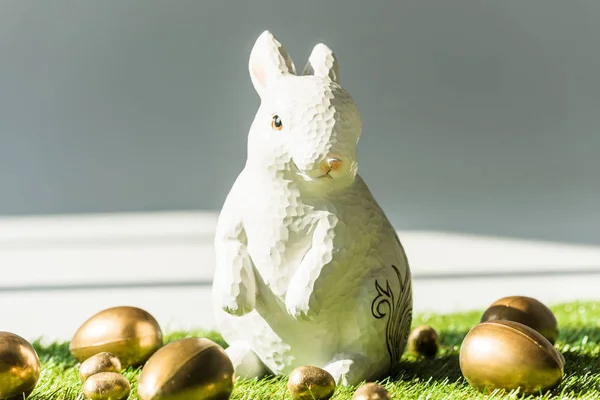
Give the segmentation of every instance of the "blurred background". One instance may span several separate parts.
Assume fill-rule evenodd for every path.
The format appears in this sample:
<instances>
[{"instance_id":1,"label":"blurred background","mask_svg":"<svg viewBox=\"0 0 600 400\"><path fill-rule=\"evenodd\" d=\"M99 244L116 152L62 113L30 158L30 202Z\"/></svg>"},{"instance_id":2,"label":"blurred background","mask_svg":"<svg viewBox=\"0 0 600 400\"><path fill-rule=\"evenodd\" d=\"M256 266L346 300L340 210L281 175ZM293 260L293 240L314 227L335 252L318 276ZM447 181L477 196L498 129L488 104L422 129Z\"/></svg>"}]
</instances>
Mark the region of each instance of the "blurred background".
<instances>
[{"instance_id":1,"label":"blurred background","mask_svg":"<svg viewBox=\"0 0 600 400\"><path fill-rule=\"evenodd\" d=\"M584 285L596 283L600 264L600 94L598 38L600 34L600 2L545 0L492 2L467 0L275 2L117 0L36 2L7 0L0 3L0 216L1 303L21 296L32 311L58 296L93 297L95 306L154 298L159 290L189 287L188 309L178 321L165 307L163 318L180 322L211 307L196 297L211 284L211 234L216 216L236 176L245 164L247 132L259 104L248 74L248 58L253 43L263 30L270 29L286 47L300 70L314 45L323 41L335 51L340 63L341 84L352 94L362 112L364 128L359 145L359 171L398 230L404 233L416 274L415 304L439 283L458 296L455 283L470 284L461 294L481 301L455 300L463 306L485 304L498 293L486 286L494 274L530 272L522 288L550 301L552 289L537 293L541 281L552 283L573 281L573 296L586 296ZM27 328L17 312L11 315L21 329Z\"/></svg>"}]
</instances>

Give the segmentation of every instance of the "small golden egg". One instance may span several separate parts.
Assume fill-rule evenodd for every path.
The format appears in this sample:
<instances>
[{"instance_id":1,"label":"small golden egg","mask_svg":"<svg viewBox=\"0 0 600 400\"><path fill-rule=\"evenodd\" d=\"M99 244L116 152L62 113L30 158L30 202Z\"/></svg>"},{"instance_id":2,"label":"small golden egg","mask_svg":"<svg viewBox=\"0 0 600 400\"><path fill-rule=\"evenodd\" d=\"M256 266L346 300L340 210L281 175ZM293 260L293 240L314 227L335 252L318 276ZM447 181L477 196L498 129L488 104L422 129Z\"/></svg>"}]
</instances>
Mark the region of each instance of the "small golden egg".
<instances>
[{"instance_id":1,"label":"small golden egg","mask_svg":"<svg viewBox=\"0 0 600 400\"><path fill-rule=\"evenodd\" d=\"M186 338L169 343L152 355L143 368L138 381L138 393L140 400L227 400L232 394L235 379L233 364L222 347L216 343L206 338Z\"/></svg>"},{"instance_id":2,"label":"small golden egg","mask_svg":"<svg viewBox=\"0 0 600 400\"><path fill-rule=\"evenodd\" d=\"M427 325L423 325L414 329L410 334L408 338L408 348L410 353L428 358L433 358L437 354L439 346L439 340L437 332L431 327Z\"/></svg>"},{"instance_id":3,"label":"small golden egg","mask_svg":"<svg viewBox=\"0 0 600 400\"><path fill-rule=\"evenodd\" d=\"M83 393L86 398L90 400L121 400L126 398L129 394L131 389L130 384L124 375L114 372L100 372L89 377L83 385Z\"/></svg>"},{"instance_id":4,"label":"small golden egg","mask_svg":"<svg viewBox=\"0 0 600 400\"><path fill-rule=\"evenodd\" d=\"M564 376L564 362L560 354L547 339L538 332L528 326L512 321L499 320L481 323L470 330L464 339L459 354L459 364L463 375L470 385L481 391L491 392L496 389L511 390L519 388L523 394L531 394L551 389L557 386Z\"/></svg>"},{"instance_id":5,"label":"small golden egg","mask_svg":"<svg viewBox=\"0 0 600 400\"><path fill-rule=\"evenodd\" d=\"M79 375L82 382L85 382L89 376L93 375L100 372L121 372L121 364L119 359L114 354L107 352L101 352L89 358L82 363L79 368Z\"/></svg>"},{"instance_id":6,"label":"small golden egg","mask_svg":"<svg viewBox=\"0 0 600 400\"><path fill-rule=\"evenodd\" d=\"M77 361L82 362L96 354L103 352L108 352L113 354L120 360L122 368L141 365L157 350L161 347L163 338L161 329L154 317L144 310L136 307L122 306L106 309L92 316L78 329L70 343L70 352Z\"/></svg>"},{"instance_id":7,"label":"small golden egg","mask_svg":"<svg viewBox=\"0 0 600 400\"><path fill-rule=\"evenodd\" d=\"M543 335L550 343L554 344L558 336L558 327L556 318L550 309L545 305L539 301L533 298L524 296L508 296L495 301L483 314L480 322L500 320L508 320L517 322L529 326Z\"/></svg>"},{"instance_id":8,"label":"small golden egg","mask_svg":"<svg viewBox=\"0 0 600 400\"><path fill-rule=\"evenodd\" d=\"M40 375L41 365L37 353L30 343L23 338L15 334L8 332L0 332L0 399L22 399L29 396L35 387Z\"/></svg>"},{"instance_id":9,"label":"small golden egg","mask_svg":"<svg viewBox=\"0 0 600 400\"><path fill-rule=\"evenodd\" d=\"M351 400L391 400L392 398L389 392L382 386L374 382L370 382L363 385L356 390Z\"/></svg>"},{"instance_id":10,"label":"small golden egg","mask_svg":"<svg viewBox=\"0 0 600 400\"><path fill-rule=\"evenodd\" d=\"M331 398L335 391L336 384L334 378L326 371L320 368L312 366L301 366L294 369L291 373L288 380L288 390L294 400L325 400Z\"/></svg>"}]
</instances>

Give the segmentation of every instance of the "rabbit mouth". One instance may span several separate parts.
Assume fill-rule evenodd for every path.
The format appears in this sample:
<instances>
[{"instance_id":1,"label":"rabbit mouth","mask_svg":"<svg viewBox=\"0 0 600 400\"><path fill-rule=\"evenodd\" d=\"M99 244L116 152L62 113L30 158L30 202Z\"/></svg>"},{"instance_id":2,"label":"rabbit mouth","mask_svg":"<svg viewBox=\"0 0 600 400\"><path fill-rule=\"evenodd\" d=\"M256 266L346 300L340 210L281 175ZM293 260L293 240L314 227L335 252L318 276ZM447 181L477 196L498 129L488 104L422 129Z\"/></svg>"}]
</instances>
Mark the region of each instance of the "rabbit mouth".
<instances>
[{"instance_id":1,"label":"rabbit mouth","mask_svg":"<svg viewBox=\"0 0 600 400\"><path fill-rule=\"evenodd\" d=\"M332 179L334 178L330 175L331 170L332 171L331 167L326 173L317 177L317 179L327 178Z\"/></svg>"},{"instance_id":2,"label":"rabbit mouth","mask_svg":"<svg viewBox=\"0 0 600 400\"><path fill-rule=\"evenodd\" d=\"M325 179L333 179L333 178L330 173L334 169L330 168L327 171L321 175L313 176L308 172L301 169L297 166L295 162L293 162L293 166L295 167L296 171L296 173L306 181L311 181ZM321 172L321 170L318 171Z\"/></svg>"}]
</instances>

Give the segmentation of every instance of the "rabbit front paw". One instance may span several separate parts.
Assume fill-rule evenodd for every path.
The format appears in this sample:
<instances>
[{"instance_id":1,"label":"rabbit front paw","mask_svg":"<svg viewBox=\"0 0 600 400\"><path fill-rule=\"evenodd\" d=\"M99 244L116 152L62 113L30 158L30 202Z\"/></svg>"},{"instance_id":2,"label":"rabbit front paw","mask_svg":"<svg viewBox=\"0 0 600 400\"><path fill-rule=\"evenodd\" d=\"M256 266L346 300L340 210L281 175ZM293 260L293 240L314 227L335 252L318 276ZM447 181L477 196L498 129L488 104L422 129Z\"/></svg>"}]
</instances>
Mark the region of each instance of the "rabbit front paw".
<instances>
[{"instance_id":1,"label":"rabbit front paw","mask_svg":"<svg viewBox=\"0 0 600 400\"><path fill-rule=\"evenodd\" d=\"M221 309L231 315L237 316L241 316L245 315L250 312L254 309L254 305L244 302L236 301L236 299L230 296L226 296L221 298L217 305Z\"/></svg>"},{"instance_id":2,"label":"rabbit front paw","mask_svg":"<svg viewBox=\"0 0 600 400\"><path fill-rule=\"evenodd\" d=\"M306 292L302 292L298 290L291 290L287 292L285 301L287 310L289 314L293 317L298 320L305 321L312 320L316 315L316 311L314 307L310 307L309 303L310 297L310 293Z\"/></svg>"}]
</instances>

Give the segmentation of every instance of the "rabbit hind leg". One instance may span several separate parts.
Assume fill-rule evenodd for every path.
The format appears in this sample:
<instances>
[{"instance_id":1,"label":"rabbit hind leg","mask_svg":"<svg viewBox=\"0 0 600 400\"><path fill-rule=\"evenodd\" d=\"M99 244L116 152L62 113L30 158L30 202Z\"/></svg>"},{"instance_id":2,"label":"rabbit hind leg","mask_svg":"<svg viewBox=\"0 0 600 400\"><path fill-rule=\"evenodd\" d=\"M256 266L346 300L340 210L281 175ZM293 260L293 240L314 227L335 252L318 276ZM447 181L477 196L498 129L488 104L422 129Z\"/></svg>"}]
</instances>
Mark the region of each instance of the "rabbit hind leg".
<instances>
[{"instance_id":1,"label":"rabbit hind leg","mask_svg":"<svg viewBox=\"0 0 600 400\"><path fill-rule=\"evenodd\" d=\"M269 369L264 364L256 354L252 350L247 342L241 341L236 341L224 350L232 362L234 369L236 379L243 378L245 379L260 378L270 373Z\"/></svg>"},{"instance_id":2,"label":"rabbit hind leg","mask_svg":"<svg viewBox=\"0 0 600 400\"><path fill-rule=\"evenodd\" d=\"M363 356L357 353L340 353L333 357L333 359L322 368L331 374L338 385L349 386L353 386L372 378L372 363Z\"/></svg>"}]
</instances>

